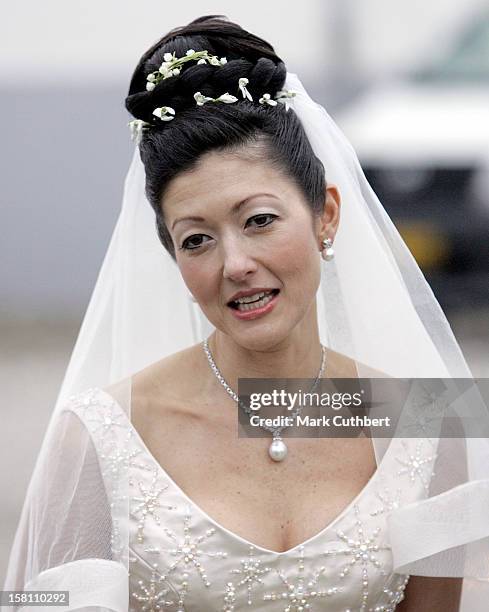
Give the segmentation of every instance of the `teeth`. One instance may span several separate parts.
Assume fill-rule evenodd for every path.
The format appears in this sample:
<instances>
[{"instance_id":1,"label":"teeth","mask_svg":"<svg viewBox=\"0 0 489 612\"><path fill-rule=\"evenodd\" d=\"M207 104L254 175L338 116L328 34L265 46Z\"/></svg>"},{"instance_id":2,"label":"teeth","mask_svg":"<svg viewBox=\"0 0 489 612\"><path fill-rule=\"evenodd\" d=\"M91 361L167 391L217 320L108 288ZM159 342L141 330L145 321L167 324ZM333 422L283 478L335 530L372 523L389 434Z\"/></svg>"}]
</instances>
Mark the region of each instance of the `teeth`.
<instances>
[{"instance_id":1,"label":"teeth","mask_svg":"<svg viewBox=\"0 0 489 612\"><path fill-rule=\"evenodd\" d=\"M237 309L240 311L249 311L263 307L265 305L273 299L273 294L267 294L261 299L251 304L247 303L238 303Z\"/></svg>"},{"instance_id":2,"label":"teeth","mask_svg":"<svg viewBox=\"0 0 489 612\"><path fill-rule=\"evenodd\" d=\"M235 301L242 304L245 303L249 303L254 301L264 296L270 292L261 292L250 296L243 297L236 300Z\"/></svg>"}]
</instances>

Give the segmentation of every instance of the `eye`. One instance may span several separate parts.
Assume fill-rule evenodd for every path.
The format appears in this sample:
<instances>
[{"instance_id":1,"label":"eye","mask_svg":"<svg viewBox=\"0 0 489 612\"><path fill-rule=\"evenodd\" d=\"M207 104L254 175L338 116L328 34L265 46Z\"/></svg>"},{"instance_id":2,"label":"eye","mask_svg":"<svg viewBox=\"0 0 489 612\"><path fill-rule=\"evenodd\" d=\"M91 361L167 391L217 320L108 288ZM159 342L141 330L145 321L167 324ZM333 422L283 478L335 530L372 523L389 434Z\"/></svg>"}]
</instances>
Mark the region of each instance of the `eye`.
<instances>
[{"instance_id":1,"label":"eye","mask_svg":"<svg viewBox=\"0 0 489 612\"><path fill-rule=\"evenodd\" d=\"M203 237L211 238L210 237L204 234L196 234L188 237L184 240L180 248L184 250L193 250L197 249L203 245L205 241L195 243L194 240Z\"/></svg>"},{"instance_id":2,"label":"eye","mask_svg":"<svg viewBox=\"0 0 489 612\"><path fill-rule=\"evenodd\" d=\"M264 214L259 214L249 218L246 224L247 227L250 221L256 221L255 227L260 228L265 227L273 222L278 216L270 213L262 213Z\"/></svg>"}]
</instances>

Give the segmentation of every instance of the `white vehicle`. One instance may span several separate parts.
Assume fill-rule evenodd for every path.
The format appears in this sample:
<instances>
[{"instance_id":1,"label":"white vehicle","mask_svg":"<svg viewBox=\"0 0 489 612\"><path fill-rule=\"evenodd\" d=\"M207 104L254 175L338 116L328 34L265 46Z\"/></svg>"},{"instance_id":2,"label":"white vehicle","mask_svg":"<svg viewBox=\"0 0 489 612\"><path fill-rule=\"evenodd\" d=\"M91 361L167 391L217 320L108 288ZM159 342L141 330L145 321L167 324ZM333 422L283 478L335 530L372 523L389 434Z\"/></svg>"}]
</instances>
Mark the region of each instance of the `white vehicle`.
<instances>
[{"instance_id":1,"label":"white vehicle","mask_svg":"<svg viewBox=\"0 0 489 612\"><path fill-rule=\"evenodd\" d=\"M367 177L425 272L438 272L430 280L435 284L444 272L450 273L450 279L455 282L457 275L466 284L469 276L473 278L472 286L475 296L489 299L489 17L467 30L448 56L430 68L385 85L374 87L337 114L335 118L355 148ZM439 284L441 294L446 283L444 278Z\"/></svg>"}]
</instances>

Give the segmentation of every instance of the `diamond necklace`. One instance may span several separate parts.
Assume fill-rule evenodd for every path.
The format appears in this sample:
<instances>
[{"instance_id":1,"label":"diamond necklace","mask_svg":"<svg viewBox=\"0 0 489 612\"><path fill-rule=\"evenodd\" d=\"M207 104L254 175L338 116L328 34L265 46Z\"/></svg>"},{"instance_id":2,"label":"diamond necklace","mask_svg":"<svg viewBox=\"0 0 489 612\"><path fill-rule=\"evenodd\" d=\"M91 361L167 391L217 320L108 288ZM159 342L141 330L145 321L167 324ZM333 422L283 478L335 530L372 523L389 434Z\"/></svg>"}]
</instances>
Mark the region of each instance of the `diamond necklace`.
<instances>
[{"instance_id":1,"label":"diamond necklace","mask_svg":"<svg viewBox=\"0 0 489 612\"><path fill-rule=\"evenodd\" d=\"M277 462L282 461L287 455L287 447L281 436L281 431L287 427L287 424L280 427L270 427L260 424L262 428L272 433L273 438L268 451L271 459ZM203 347L212 370L214 374L221 384L232 398L248 415L252 414L251 409L246 406L239 398L237 394L233 391L224 378L213 359L208 344L208 339L204 339ZM326 347L321 344L322 352L321 363L320 368L313 385L308 393L312 393L324 372L326 359ZM303 405L299 405L290 415L294 420L301 410Z\"/></svg>"}]
</instances>

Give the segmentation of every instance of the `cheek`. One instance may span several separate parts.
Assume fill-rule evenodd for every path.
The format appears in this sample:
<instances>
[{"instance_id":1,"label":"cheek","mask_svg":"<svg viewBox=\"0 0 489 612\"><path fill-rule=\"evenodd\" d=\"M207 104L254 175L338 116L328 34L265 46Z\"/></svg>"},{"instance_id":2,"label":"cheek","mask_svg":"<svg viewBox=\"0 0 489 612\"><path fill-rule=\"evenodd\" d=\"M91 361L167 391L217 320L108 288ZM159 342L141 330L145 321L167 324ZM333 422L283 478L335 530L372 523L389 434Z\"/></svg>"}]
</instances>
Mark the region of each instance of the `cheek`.
<instances>
[{"instance_id":1,"label":"cheek","mask_svg":"<svg viewBox=\"0 0 489 612\"><path fill-rule=\"evenodd\" d=\"M293 228L287 228L287 230L276 235L276 239L273 246L272 252L274 261L279 268L284 271L285 276L301 276L304 280L308 277L320 273L319 262L319 251L316 245L313 232L308 218L301 224L294 224Z\"/></svg>"},{"instance_id":2,"label":"cheek","mask_svg":"<svg viewBox=\"0 0 489 612\"><path fill-rule=\"evenodd\" d=\"M179 266L180 273L189 291L197 298L199 302L206 302L206 294L215 294L215 290L213 290L213 283L211 274L202 263L198 261L198 256L193 259L188 259L178 264Z\"/></svg>"}]
</instances>

